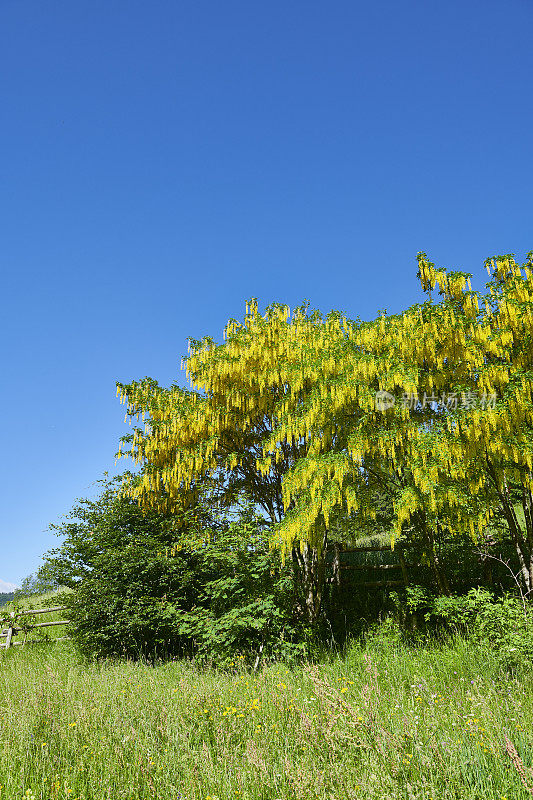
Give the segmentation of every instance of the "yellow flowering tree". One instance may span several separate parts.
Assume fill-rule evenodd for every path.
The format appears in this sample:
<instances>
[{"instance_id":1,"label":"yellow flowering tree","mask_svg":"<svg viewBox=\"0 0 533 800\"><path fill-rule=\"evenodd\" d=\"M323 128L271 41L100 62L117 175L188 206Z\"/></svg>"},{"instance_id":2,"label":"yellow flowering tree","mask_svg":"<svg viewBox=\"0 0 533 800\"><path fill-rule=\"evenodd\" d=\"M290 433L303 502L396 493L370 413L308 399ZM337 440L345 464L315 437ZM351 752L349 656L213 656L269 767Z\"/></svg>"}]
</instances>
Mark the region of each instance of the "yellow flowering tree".
<instances>
[{"instance_id":1,"label":"yellow flowering tree","mask_svg":"<svg viewBox=\"0 0 533 800\"><path fill-rule=\"evenodd\" d=\"M149 415L147 428L133 433L130 453L144 467L141 477L126 489L143 507L178 510L194 499L198 486L209 481L226 504L234 501L238 491L244 489L273 522L272 544L291 556L301 582L308 618L314 622L319 615L324 587L326 545L331 524L351 518L350 536L376 516L376 489L396 495L412 482L405 460L409 425L415 429L421 424L408 409L397 406L385 414L376 403L376 392L386 389L419 390L418 373L406 359L404 350L413 337L411 320L383 314L373 322L350 321L335 311L325 318L304 306L291 313L284 305L272 305L263 316L252 301L242 324L231 320L225 331L225 342L219 346L209 339L192 342L185 366L193 388L163 390L150 379L117 388L131 415ZM431 532L423 514L413 515L417 528L424 530L432 554ZM408 334L399 337L403 325Z\"/></svg>"},{"instance_id":2,"label":"yellow flowering tree","mask_svg":"<svg viewBox=\"0 0 533 800\"><path fill-rule=\"evenodd\" d=\"M337 323L313 354L324 370L303 413L280 423L277 437L297 435L299 425L305 425L312 443L305 459L297 463L284 479L284 501L292 505L277 533L288 541L318 509L326 520L335 508L344 507L347 512L363 519L375 513L370 477L389 489L394 500L396 536L411 528L425 543L441 593L450 590L439 567L433 544L442 531L467 533L479 540L496 512L504 519L515 547L525 590L530 593L533 585L532 406L533 351L532 344L533 299L532 254L521 267L512 256L499 256L485 262L491 278L485 295L472 290L469 274L436 269L423 253L419 255L419 277L429 299L396 316L384 315L370 323ZM332 448L324 432L335 429L340 447ZM441 298L434 302L429 294L437 287Z\"/></svg>"},{"instance_id":3,"label":"yellow flowering tree","mask_svg":"<svg viewBox=\"0 0 533 800\"><path fill-rule=\"evenodd\" d=\"M456 525L467 526L474 539L481 535L496 512L503 519L515 548L524 588L529 593L533 588L533 479L532 470L533 448L533 253L522 266L510 255L488 259L485 264L491 278L483 295L471 289L469 275L438 269L422 253L419 257L420 277L425 291L437 288L442 298L438 308L443 323L426 339L425 356L428 369L434 373L437 389L462 397L462 403L450 404L440 416L440 422L431 442L430 457L438 466L436 473L436 504L452 506ZM442 362L438 358L439 343L446 358Z\"/></svg>"},{"instance_id":4,"label":"yellow flowering tree","mask_svg":"<svg viewBox=\"0 0 533 800\"><path fill-rule=\"evenodd\" d=\"M131 415L141 413L150 417L145 431L134 430L131 453L144 468L141 477L125 489L145 507L176 509L193 500L200 484L208 480L223 502L231 503L244 489L272 521L272 543L285 555L290 554L301 578L309 620L316 621L320 612L325 570L324 554L331 526L349 518L352 533L376 516L375 488L389 493L394 505L395 537L412 530L424 543L441 593L449 591L433 546L441 531L464 531L480 537L499 503L515 545L528 592L533 582L533 515L531 497L531 329L532 311L531 258L520 268L509 255L488 261L492 277L485 296L472 290L468 274L437 269L423 254L419 254L419 276L428 299L395 316L382 313L373 321L350 320L337 311L324 317L302 305L291 314L286 306L274 303L262 316L255 301L250 302L243 323L229 321L222 345L207 339L192 342L185 365L192 389L162 389L149 379L117 388ZM523 513L517 514L515 498L520 498ZM435 302L430 295L436 288L441 296Z\"/></svg>"},{"instance_id":5,"label":"yellow flowering tree","mask_svg":"<svg viewBox=\"0 0 533 800\"><path fill-rule=\"evenodd\" d=\"M137 428L123 442L130 446L129 453L143 468L140 475L133 478L124 487L124 493L136 499L143 508L156 508L180 514L195 503L201 489L209 488L212 498L230 507L243 492L260 507L274 526L285 516L282 487L283 476L306 452L306 440L287 440L279 443L269 452L267 447L289 395L296 396L300 390L289 385L284 371L282 351L287 347L290 331L306 313L305 306L295 311L291 320L287 307L277 304L270 306L264 316L259 315L256 301L251 301L243 325L231 320L224 331L225 343L217 345L210 339L192 340L185 366L192 385L189 390L175 386L165 390L149 378L126 385L118 384L116 389L127 406L127 416L146 419L145 429ZM295 565L300 571L305 593L314 597L323 580L316 581L317 548L307 540L291 550ZM317 616L306 598L305 606L312 621ZM316 536L326 537L324 530Z\"/></svg>"}]
</instances>

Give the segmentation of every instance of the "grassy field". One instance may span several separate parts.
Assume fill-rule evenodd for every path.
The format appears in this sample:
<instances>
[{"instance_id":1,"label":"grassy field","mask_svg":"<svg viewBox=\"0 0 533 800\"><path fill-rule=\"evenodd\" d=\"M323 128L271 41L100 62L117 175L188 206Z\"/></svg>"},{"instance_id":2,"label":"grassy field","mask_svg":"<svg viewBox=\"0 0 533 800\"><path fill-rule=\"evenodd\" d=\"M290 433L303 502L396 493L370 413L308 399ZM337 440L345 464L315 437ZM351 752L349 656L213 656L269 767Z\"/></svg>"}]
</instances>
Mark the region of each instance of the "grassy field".
<instances>
[{"instance_id":1,"label":"grassy field","mask_svg":"<svg viewBox=\"0 0 533 800\"><path fill-rule=\"evenodd\" d=\"M140 663L107 663L84 665L78 661L69 642L43 646L37 644L0 653L0 753L0 799L5 800L64 798L84 800L136 800L140 798L217 800L342 800L354 798L455 798L511 800L531 797L522 780L533 786L532 764L533 670L517 676L504 675L490 651L479 651L459 640L444 646L414 650L379 637L319 666L306 665L289 671L283 666L267 666L254 676L236 663L232 674L203 670L183 661L151 666ZM520 762L506 751L506 738L515 745L526 768L522 778Z\"/></svg>"}]
</instances>

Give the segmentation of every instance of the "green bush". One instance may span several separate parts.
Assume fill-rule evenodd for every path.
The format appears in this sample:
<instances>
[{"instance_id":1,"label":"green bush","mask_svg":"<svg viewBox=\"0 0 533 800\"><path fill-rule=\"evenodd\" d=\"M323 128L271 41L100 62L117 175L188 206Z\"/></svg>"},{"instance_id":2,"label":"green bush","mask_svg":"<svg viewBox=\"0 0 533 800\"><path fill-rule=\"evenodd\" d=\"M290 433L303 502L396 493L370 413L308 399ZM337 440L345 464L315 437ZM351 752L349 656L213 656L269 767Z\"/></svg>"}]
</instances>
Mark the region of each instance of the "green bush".
<instances>
[{"instance_id":1,"label":"green bush","mask_svg":"<svg viewBox=\"0 0 533 800\"><path fill-rule=\"evenodd\" d=\"M186 655L221 665L228 664L237 659L251 661L260 654L264 658L289 658L304 654L303 642L295 637L290 610L291 581L276 565L264 542L254 531L250 523L241 521L216 534L211 541L194 549L183 549L170 556L157 549L162 546L157 536L144 534L142 544L132 542L129 546L105 550L95 576L82 581L69 601L73 636L80 650L89 656L119 656L153 658Z\"/></svg>"},{"instance_id":2,"label":"green bush","mask_svg":"<svg viewBox=\"0 0 533 800\"><path fill-rule=\"evenodd\" d=\"M511 667L533 662L533 611L518 593L507 593L501 597L496 597L488 590L481 588L472 589L465 595L434 598L425 616L428 621L445 624L449 628L454 628L487 645L496 653L499 659L506 666Z\"/></svg>"},{"instance_id":3,"label":"green bush","mask_svg":"<svg viewBox=\"0 0 533 800\"><path fill-rule=\"evenodd\" d=\"M150 545L157 547L157 538L144 539L143 544L133 543L124 548L106 550L94 576L83 579L67 600L71 622L70 633L79 651L88 658L119 656L131 658L149 658L180 653L188 643L177 634L175 606L191 604L194 591L194 581L190 580L189 564L183 559L168 560L156 550L147 553Z\"/></svg>"},{"instance_id":4,"label":"green bush","mask_svg":"<svg viewBox=\"0 0 533 800\"><path fill-rule=\"evenodd\" d=\"M80 500L65 523L54 528L65 537L61 547L49 553L40 572L43 578L60 582L74 590L66 599L71 620L70 633L79 651L88 658L119 657L156 659L186 655L219 664L229 664L236 659L254 662L259 655L262 659L297 658L306 653L306 630L293 616L293 583L289 568L282 568L278 555L270 552L263 522L246 503L229 518L210 511L208 506L196 508L194 528L182 520L178 548L176 518L153 512L143 513L133 501L117 499L110 480L98 500Z\"/></svg>"},{"instance_id":5,"label":"green bush","mask_svg":"<svg viewBox=\"0 0 533 800\"><path fill-rule=\"evenodd\" d=\"M452 594L448 596L436 596L423 586L409 586L400 593L391 593L395 612L394 619L403 630L423 634L425 638L444 634L457 633L484 647L488 647L494 652L503 668L514 668L522 664L533 662L533 609L518 591L509 591L500 596L482 587L473 588L463 594Z\"/></svg>"},{"instance_id":6,"label":"green bush","mask_svg":"<svg viewBox=\"0 0 533 800\"><path fill-rule=\"evenodd\" d=\"M201 588L194 607L187 611L176 609L179 633L193 644L196 658L220 664L229 664L237 658L250 661L260 656L266 660L292 660L306 655L306 628L293 617L293 583L289 568L281 568L278 555L270 552L258 519L248 510L235 522L195 552L197 574L201 575Z\"/></svg>"}]
</instances>

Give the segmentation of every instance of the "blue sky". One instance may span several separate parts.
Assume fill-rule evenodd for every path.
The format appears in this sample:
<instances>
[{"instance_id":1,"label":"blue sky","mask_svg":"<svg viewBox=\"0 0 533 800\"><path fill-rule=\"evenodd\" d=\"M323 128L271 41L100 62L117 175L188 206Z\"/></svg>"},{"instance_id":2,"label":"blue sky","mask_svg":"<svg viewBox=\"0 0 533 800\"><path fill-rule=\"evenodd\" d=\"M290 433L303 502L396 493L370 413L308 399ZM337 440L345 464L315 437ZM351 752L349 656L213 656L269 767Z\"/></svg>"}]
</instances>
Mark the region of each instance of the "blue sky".
<instances>
[{"instance_id":1,"label":"blue sky","mask_svg":"<svg viewBox=\"0 0 533 800\"><path fill-rule=\"evenodd\" d=\"M491 254L514 252L521 258L533 247L532 202L532 154L533 4L528 0L387 1L269 2L194 0L147 2L132 0L2 0L0 11L1 282L3 301L1 331L4 422L0 512L1 580L17 583L38 567L43 553L60 542L46 527L69 511L76 497L94 496L93 484L106 470L112 475L131 465L126 460L113 464L119 437L128 431L114 385L148 375L167 385L178 379L188 336L220 338L227 319L242 317L248 297L297 305L306 299L321 310L342 309L350 316L373 317L381 307L393 312L422 298L416 280L416 253L423 249L440 265L463 268L483 278L482 263Z\"/></svg>"}]
</instances>

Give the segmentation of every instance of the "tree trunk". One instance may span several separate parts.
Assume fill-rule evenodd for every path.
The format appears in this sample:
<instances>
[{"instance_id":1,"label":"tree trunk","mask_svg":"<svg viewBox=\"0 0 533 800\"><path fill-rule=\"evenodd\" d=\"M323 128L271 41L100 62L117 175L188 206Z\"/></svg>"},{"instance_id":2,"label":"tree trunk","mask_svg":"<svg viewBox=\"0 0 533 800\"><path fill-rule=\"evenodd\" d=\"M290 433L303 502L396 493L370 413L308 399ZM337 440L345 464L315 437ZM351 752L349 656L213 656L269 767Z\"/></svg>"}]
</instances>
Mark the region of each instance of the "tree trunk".
<instances>
[{"instance_id":1,"label":"tree trunk","mask_svg":"<svg viewBox=\"0 0 533 800\"><path fill-rule=\"evenodd\" d=\"M530 490L522 486L522 505L524 514L525 526L524 532L516 514L504 472L502 482L498 482L498 477L495 469L487 457L487 464L488 472L498 497L503 515L506 521L517 556L520 574L527 598L532 600L533 588L533 500Z\"/></svg>"},{"instance_id":2,"label":"tree trunk","mask_svg":"<svg viewBox=\"0 0 533 800\"><path fill-rule=\"evenodd\" d=\"M419 513L416 520L417 526L427 547L427 553L435 578L438 588L440 594L445 596L450 595L451 591L447 578L441 568L435 549L435 544L433 532L430 526L427 525L425 513Z\"/></svg>"},{"instance_id":3,"label":"tree trunk","mask_svg":"<svg viewBox=\"0 0 533 800\"><path fill-rule=\"evenodd\" d=\"M339 588L341 584L340 552L340 545L336 542L334 545L333 566L332 564L333 572L333 583Z\"/></svg>"},{"instance_id":4,"label":"tree trunk","mask_svg":"<svg viewBox=\"0 0 533 800\"><path fill-rule=\"evenodd\" d=\"M309 624L314 625L318 621L322 609L325 581L325 554L327 542L327 530L324 524L321 545L318 547L304 543L293 548L293 561L297 566L297 577L303 597L304 611Z\"/></svg>"},{"instance_id":5,"label":"tree trunk","mask_svg":"<svg viewBox=\"0 0 533 800\"><path fill-rule=\"evenodd\" d=\"M521 577L526 595L530 595L533 587L533 549L530 542L531 536L528 523L529 521L529 510L526 505L524 508L524 513L526 524L526 531L525 536L512 503L507 493L499 492L499 496L502 510L508 526L517 557Z\"/></svg>"}]
</instances>

